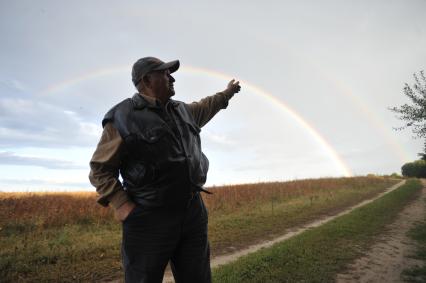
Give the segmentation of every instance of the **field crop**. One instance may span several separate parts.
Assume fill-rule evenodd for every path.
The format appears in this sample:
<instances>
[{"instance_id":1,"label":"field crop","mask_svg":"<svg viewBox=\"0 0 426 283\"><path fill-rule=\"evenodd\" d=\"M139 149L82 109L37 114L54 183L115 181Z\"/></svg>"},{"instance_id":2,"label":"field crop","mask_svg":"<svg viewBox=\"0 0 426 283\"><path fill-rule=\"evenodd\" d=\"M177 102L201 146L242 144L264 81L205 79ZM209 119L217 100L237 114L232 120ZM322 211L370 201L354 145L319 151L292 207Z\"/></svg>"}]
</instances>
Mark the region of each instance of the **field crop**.
<instances>
[{"instance_id":1,"label":"field crop","mask_svg":"<svg viewBox=\"0 0 426 283\"><path fill-rule=\"evenodd\" d=\"M120 253L121 225L114 218L112 209L102 207L96 203L97 194L88 192L76 193L0 193L0 278L5 282L55 282L81 281L90 282L122 277ZM215 194L203 196L209 211L209 234L213 255L225 253L280 234L290 228L325 215L336 213L365 199L372 197L399 180L375 177L355 177L353 178L331 178L228 186L209 188Z\"/></svg>"}]
</instances>

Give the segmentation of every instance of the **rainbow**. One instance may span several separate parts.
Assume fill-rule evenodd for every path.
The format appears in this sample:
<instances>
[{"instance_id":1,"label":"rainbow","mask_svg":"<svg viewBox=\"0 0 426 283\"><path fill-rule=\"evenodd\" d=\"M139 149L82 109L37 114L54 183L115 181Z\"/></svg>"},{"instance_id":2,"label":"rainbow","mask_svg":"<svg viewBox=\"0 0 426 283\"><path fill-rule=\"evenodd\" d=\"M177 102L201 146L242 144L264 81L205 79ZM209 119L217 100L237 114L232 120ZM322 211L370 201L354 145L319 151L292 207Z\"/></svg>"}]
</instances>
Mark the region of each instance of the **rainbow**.
<instances>
[{"instance_id":1,"label":"rainbow","mask_svg":"<svg viewBox=\"0 0 426 283\"><path fill-rule=\"evenodd\" d=\"M355 106L367 117L369 122L374 125L375 129L383 136L387 144L391 147L398 157L402 163L409 162L412 158L410 154L397 142L395 140L391 133L390 127L386 126L383 120L358 96L355 95L343 82L336 79L328 76L322 73L323 77L329 81L338 89L340 93L344 94L352 103L351 105Z\"/></svg>"},{"instance_id":2,"label":"rainbow","mask_svg":"<svg viewBox=\"0 0 426 283\"><path fill-rule=\"evenodd\" d=\"M305 56L301 56L299 51L293 48L289 45L279 41L274 38L267 37L262 39L275 47L283 50L293 58L297 58L297 60L304 65L306 65L306 69L316 71L316 74L320 75L324 80L330 82L335 87L338 92L350 100L351 104L351 107L355 107L367 117L369 121L381 135L386 143L391 147L393 151L398 157L402 164L412 160L412 154L407 151L400 143L398 143L394 136L390 126L387 125L380 116L376 114L376 111L369 106L361 97L354 94L350 88L343 81L338 79L336 75L330 75L325 69L323 64Z\"/></svg>"},{"instance_id":3,"label":"rainbow","mask_svg":"<svg viewBox=\"0 0 426 283\"><path fill-rule=\"evenodd\" d=\"M314 140L326 153L343 175L348 177L352 176L352 172L334 149L320 133L299 114L288 106L282 101L265 90L247 81L239 80L245 89L263 98L286 113L311 136ZM53 93L72 86L81 82L100 77L114 74L122 72L128 72L132 68L126 65L100 69L85 73L64 81L50 85L39 93L45 95ZM191 66L183 66L178 70L190 73L201 74L220 79L230 81L233 77L222 72L219 72L208 69Z\"/></svg>"}]
</instances>

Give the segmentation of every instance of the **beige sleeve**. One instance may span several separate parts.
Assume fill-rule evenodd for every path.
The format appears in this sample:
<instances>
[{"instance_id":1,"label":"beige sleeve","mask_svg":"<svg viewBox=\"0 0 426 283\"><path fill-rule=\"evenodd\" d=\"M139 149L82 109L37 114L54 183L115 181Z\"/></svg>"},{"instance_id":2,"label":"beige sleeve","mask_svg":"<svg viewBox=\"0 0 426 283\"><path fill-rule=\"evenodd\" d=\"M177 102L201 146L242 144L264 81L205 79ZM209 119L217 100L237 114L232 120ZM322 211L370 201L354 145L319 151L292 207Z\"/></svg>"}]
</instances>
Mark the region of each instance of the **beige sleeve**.
<instances>
[{"instance_id":1,"label":"beige sleeve","mask_svg":"<svg viewBox=\"0 0 426 283\"><path fill-rule=\"evenodd\" d=\"M193 102L189 104L187 104L198 126L202 127L206 124L222 109L227 108L229 99L232 98L233 94L230 94L224 91L215 94L215 95L208 96L204 98L197 102Z\"/></svg>"},{"instance_id":2,"label":"beige sleeve","mask_svg":"<svg viewBox=\"0 0 426 283\"><path fill-rule=\"evenodd\" d=\"M108 206L109 204L116 209L129 200L127 193L123 189L122 185L118 178L119 176L119 170L121 157L123 149L123 141L118 131L113 127L112 123L107 123L104 128L101 138L94 153L90 162L90 166L91 170L89 176L90 183L96 188L97 193L99 194L98 203L104 206Z\"/></svg>"}]
</instances>

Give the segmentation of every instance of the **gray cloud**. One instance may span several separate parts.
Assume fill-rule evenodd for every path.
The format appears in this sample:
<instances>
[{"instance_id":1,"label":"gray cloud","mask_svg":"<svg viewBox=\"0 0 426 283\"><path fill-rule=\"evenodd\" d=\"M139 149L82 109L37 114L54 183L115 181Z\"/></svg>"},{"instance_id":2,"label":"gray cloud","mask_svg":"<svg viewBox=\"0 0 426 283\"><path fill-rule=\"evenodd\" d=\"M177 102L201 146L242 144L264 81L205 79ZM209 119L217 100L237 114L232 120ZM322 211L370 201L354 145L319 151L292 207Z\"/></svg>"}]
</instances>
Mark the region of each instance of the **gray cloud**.
<instances>
[{"instance_id":1,"label":"gray cloud","mask_svg":"<svg viewBox=\"0 0 426 283\"><path fill-rule=\"evenodd\" d=\"M216 133L210 130L203 130L201 136L202 134L203 147L207 148L211 150L217 150L224 151L224 152L232 150L237 145L237 141L233 139L233 138L229 136L224 134Z\"/></svg>"},{"instance_id":2,"label":"gray cloud","mask_svg":"<svg viewBox=\"0 0 426 283\"><path fill-rule=\"evenodd\" d=\"M86 167L80 166L68 161L64 160L54 159L48 158L36 157L17 155L11 152L0 152L0 164L8 165L29 166L36 166L45 168L50 169L86 169Z\"/></svg>"},{"instance_id":3,"label":"gray cloud","mask_svg":"<svg viewBox=\"0 0 426 283\"><path fill-rule=\"evenodd\" d=\"M127 76L120 76L112 78L107 77L88 82L79 83L56 89L54 92L41 92L34 90L30 90L23 86L19 91L13 85L20 85L19 81L14 79L0 79L0 146L7 147L40 147L44 148L57 147L86 147L96 145L101 133L101 120L103 116L112 106L133 94L134 90Z\"/></svg>"},{"instance_id":4,"label":"gray cloud","mask_svg":"<svg viewBox=\"0 0 426 283\"><path fill-rule=\"evenodd\" d=\"M23 83L18 80L9 78L0 78L0 88L1 90L8 89L15 90L21 92L26 91L27 89L27 88Z\"/></svg>"},{"instance_id":5,"label":"gray cloud","mask_svg":"<svg viewBox=\"0 0 426 283\"><path fill-rule=\"evenodd\" d=\"M99 125L90 122L75 114L75 112L69 110L64 106L55 105L41 101L37 101L37 98L0 98L0 146L7 147L24 147L28 146L41 147L91 146L95 144L100 135L101 130Z\"/></svg>"},{"instance_id":6,"label":"gray cloud","mask_svg":"<svg viewBox=\"0 0 426 283\"><path fill-rule=\"evenodd\" d=\"M131 95L130 69L127 73L84 79L95 70L126 64L130 66L139 57L153 55L167 60L180 59L183 66L196 66L227 73L263 88L295 110L310 124L355 168L373 170L372 155L366 151L373 141L395 138L400 139L401 134L390 133L390 138L382 135L376 128L390 129L399 124L387 110L388 106L400 105L405 102L402 92L403 82L411 80L411 73L424 68L426 39L424 10L426 1L414 1L408 5L403 1L359 1L350 5L344 1L330 1L319 3L315 1L273 1L263 8L259 18L259 6L252 2L233 2L219 1L207 6L191 0L186 7L180 3L169 3L166 10L163 1L140 1L102 5L103 1L76 1L65 4L55 1L4 1L0 3L0 31L2 35L0 75L0 148L13 148L16 152L25 147L83 147L94 146L99 138L101 116L114 104ZM263 160L260 167L287 168L293 172L311 160L319 146L301 126L287 116L274 116L274 107L259 100L251 100L243 84L242 92L233 99L228 109L219 114L209 125L212 135L203 130L203 148L211 151L222 160L221 166L229 169L233 161ZM199 82L202 77L192 74L189 81L180 80L181 72L176 73L177 100L190 90L204 96L203 85L208 86L211 81ZM380 155L374 155L375 169L400 168L400 162L393 148L385 143ZM422 147L412 141L404 145L414 159ZM372 115L348 96L346 89L370 107ZM170 20L160 23L156 17L159 12ZM373 116L381 117L384 123L371 123ZM39 94L53 86L62 86L49 93ZM185 91L178 91L181 85L189 86ZM221 21L215 20L217 14L223 15ZM224 32L228 26L233 26L232 31ZM141 10L150 12L140 17ZM321 168L315 168L308 172L318 172ZM234 43L232 48L223 42ZM169 32L172 21L174 32Z\"/></svg>"}]
</instances>

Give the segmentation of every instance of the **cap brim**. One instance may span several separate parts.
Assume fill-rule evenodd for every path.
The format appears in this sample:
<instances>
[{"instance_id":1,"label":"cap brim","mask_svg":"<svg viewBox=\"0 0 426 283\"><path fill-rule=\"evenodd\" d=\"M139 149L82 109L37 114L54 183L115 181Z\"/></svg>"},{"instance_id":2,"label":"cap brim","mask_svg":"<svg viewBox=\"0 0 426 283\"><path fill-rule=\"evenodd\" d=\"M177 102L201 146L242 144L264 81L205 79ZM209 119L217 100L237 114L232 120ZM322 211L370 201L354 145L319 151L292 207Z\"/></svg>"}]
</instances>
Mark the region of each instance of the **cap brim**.
<instances>
[{"instance_id":1,"label":"cap brim","mask_svg":"<svg viewBox=\"0 0 426 283\"><path fill-rule=\"evenodd\" d=\"M170 73L172 73L178 70L180 65L180 64L179 60L175 60L170 62L162 64L162 65L154 69L157 70L170 70Z\"/></svg>"}]
</instances>

